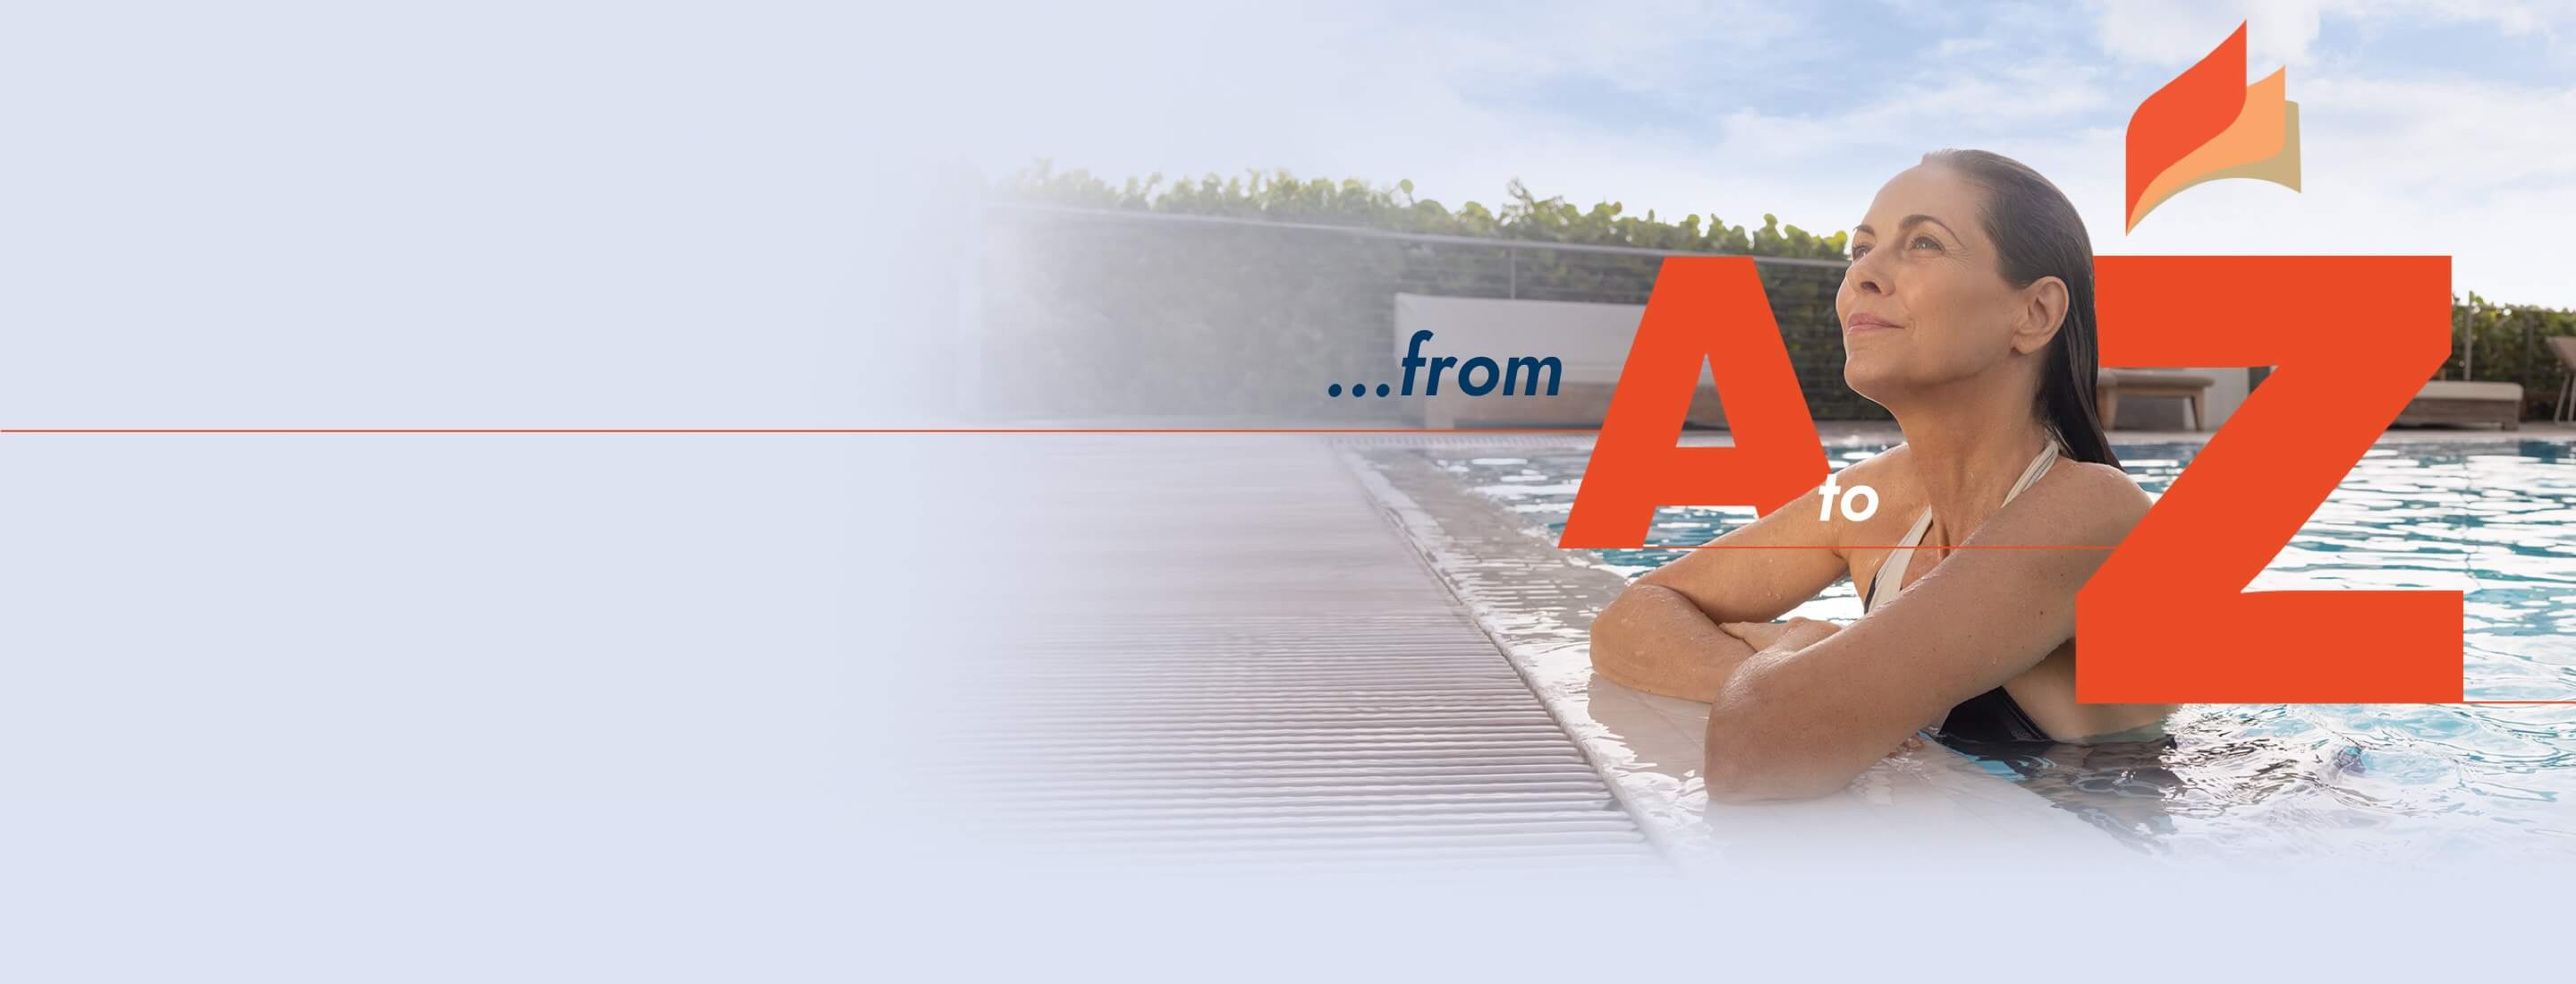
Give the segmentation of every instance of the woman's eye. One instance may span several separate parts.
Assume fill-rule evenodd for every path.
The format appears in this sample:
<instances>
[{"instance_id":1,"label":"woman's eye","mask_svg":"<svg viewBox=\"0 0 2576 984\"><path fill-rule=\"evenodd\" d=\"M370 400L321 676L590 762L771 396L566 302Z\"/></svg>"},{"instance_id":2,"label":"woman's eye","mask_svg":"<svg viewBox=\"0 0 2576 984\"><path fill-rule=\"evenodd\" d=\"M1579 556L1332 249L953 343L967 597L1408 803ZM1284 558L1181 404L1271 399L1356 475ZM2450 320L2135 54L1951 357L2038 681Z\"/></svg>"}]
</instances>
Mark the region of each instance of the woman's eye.
<instances>
[{"instance_id":1,"label":"woman's eye","mask_svg":"<svg viewBox=\"0 0 2576 984\"><path fill-rule=\"evenodd\" d=\"M1916 248L1927 248L1937 250L1941 248L1941 244L1934 238L1924 234L1912 242Z\"/></svg>"},{"instance_id":2,"label":"woman's eye","mask_svg":"<svg viewBox=\"0 0 2576 984\"><path fill-rule=\"evenodd\" d=\"M1856 262L1869 252L1870 247L1863 245L1852 246L1851 259Z\"/></svg>"}]
</instances>

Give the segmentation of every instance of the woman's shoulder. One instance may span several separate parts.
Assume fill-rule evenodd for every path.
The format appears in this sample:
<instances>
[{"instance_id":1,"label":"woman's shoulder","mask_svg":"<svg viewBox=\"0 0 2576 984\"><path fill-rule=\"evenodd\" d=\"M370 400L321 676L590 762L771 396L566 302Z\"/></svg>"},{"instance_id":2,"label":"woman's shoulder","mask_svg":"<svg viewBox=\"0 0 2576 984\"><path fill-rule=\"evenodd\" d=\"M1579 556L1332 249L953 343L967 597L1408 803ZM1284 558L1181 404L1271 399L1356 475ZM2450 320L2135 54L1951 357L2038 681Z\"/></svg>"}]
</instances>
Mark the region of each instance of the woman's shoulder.
<instances>
[{"instance_id":1,"label":"woman's shoulder","mask_svg":"<svg viewBox=\"0 0 2576 984\"><path fill-rule=\"evenodd\" d=\"M2021 496L2043 503L2074 527L2115 541L2141 520L2155 500L2130 475L2115 465L2083 461L2066 461L2053 468Z\"/></svg>"},{"instance_id":2,"label":"woman's shoulder","mask_svg":"<svg viewBox=\"0 0 2576 984\"><path fill-rule=\"evenodd\" d=\"M1837 470L1842 484L1867 484L1877 488L1883 488L1911 481L1911 474L1908 470L1911 452L1907 444L1900 443L1892 447L1876 452L1861 460L1843 466Z\"/></svg>"},{"instance_id":3,"label":"woman's shoulder","mask_svg":"<svg viewBox=\"0 0 2576 984\"><path fill-rule=\"evenodd\" d=\"M2070 487L2076 494L2103 499L2106 504L2118 504L2135 507L2142 512L2154 500L2131 475L2116 465L2085 461L2067 461L2060 467L2052 470L2048 477Z\"/></svg>"}]
</instances>

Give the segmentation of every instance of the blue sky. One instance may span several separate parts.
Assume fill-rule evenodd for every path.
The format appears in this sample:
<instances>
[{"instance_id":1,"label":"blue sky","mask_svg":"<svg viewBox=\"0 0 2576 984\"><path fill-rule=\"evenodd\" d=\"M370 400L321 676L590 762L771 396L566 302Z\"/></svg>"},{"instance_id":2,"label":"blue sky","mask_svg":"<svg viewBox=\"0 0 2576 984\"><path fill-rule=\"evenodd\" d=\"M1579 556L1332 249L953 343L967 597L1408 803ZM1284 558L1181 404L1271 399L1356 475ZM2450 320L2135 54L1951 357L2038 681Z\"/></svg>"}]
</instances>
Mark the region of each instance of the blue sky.
<instances>
[{"instance_id":1,"label":"blue sky","mask_svg":"<svg viewBox=\"0 0 2576 984\"><path fill-rule=\"evenodd\" d=\"M1415 184L1422 198L1494 203L1511 177L1582 204L1615 199L1633 213L1706 214L1757 224L1765 211L1818 232L1848 227L1884 179L1938 146L1984 147L2031 162L2077 200L2101 253L2446 253L2455 256L2455 286L2500 300L2576 306L2576 274L2555 243L2576 213L2576 3L2508 5L2475 2L1954 4L1901 1L1848 4L1720 3L1267 4L1120 2L1074 8L951 6L899 15L912 31L958 38L956 45L884 53L887 78L914 78L898 102L914 149L1002 173L1038 157L1108 175L1240 173L1247 167ZM2222 40L2241 21L2250 22L2249 80L2284 65L2302 114L2303 192L2246 180L2203 184L2161 207L2131 235L2120 231L2122 131L2138 102Z\"/></svg>"}]
</instances>

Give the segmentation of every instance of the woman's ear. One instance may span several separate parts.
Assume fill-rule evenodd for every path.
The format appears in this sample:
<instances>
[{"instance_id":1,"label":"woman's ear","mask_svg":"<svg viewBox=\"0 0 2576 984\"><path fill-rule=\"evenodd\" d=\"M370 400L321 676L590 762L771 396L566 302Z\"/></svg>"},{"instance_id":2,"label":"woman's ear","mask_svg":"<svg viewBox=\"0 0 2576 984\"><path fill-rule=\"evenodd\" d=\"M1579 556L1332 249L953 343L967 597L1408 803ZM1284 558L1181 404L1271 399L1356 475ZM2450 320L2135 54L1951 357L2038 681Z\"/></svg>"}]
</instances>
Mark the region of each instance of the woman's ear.
<instances>
[{"instance_id":1,"label":"woman's ear","mask_svg":"<svg viewBox=\"0 0 2576 984\"><path fill-rule=\"evenodd\" d=\"M2012 343L2016 352L2024 354L2039 352L2046 347L2062 327L2068 310L2068 291L2062 279L2051 276L2042 278L2023 288L2021 317L2017 321Z\"/></svg>"}]
</instances>

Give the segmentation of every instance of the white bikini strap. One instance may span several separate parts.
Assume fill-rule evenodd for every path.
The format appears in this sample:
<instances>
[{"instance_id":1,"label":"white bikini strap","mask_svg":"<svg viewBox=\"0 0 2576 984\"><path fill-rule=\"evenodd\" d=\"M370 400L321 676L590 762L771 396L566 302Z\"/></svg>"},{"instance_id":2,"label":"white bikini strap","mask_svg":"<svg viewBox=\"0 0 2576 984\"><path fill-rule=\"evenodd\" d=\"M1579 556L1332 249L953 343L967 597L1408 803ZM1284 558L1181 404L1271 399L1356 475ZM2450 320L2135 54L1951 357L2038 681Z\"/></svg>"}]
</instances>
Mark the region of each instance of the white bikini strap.
<instances>
[{"instance_id":1,"label":"white bikini strap","mask_svg":"<svg viewBox=\"0 0 2576 984\"><path fill-rule=\"evenodd\" d=\"M2032 460L2005 498L2006 503L2031 485L2051 466L2058 453L2057 443L2052 439Z\"/></svg>"},{"instance_id":2,"label":"white bikini strap","mask_svg":"<svg viewBox=\"0 0 2576 984\"><path fill-rule=\"evenodd\" d=\"M1927 506L1905 536L1883 562L1874 576L1871 588L1865 600L1864 611L1874 607L1876 598L1890 595L1910 561L1916 547L1927 532L1932 518L1932 511Z\"/></svg>"},{"instance_id":3,"label":"white bikini strap","mask_svg":"<svg viewBox=\"0 0 2576 984\"><path fill-rule=\"evenodd\" d=\"M1907 567L1916 548L1927 533L1932 517L1932 511L1927 507L1903 539L1882 563L1874 577L1870 591L1865 597L1864 611L1875 606L1876 598L1890 595ZM2034 483L2053 463L2058 451L2058 444L2052 439L2030 463L2005 498L2006 503Z\"/></svg>"}]
</instances>

